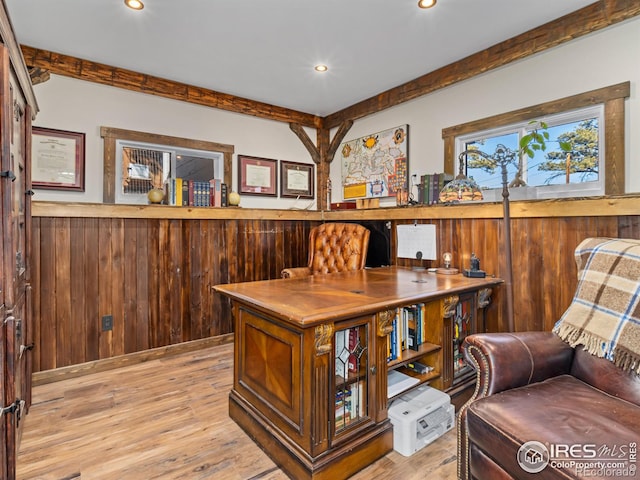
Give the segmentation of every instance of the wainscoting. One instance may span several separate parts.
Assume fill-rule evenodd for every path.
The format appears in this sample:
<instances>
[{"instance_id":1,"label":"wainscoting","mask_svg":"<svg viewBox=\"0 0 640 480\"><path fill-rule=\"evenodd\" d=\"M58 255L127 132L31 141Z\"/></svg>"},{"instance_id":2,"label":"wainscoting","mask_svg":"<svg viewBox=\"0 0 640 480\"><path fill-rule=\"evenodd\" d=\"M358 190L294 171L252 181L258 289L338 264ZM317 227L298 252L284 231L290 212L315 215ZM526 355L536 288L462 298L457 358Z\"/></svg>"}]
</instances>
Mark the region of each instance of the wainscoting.
<instances>
[{"instance_id":1,"label":"wainscoting","mask_svg":"<svg viewBox=\"0 0 640 480\"><path fill-rule=\"evenodd\" d=\"M466 268L473 252L479 257L483 271L505 278L504 229L500 204L361 210L334 212L267 211L240 209L196 209L41 204L34 203L32 250L32 278L34 305L34 332L33 371L38 372L231 333L232 321L229 303L210 289L215 284L279 278L282 267L306 265L309 229L324 221L385 221L390 226L392 261L400 265L419 265L417 260L395 259L395 226L399 223L434 223L437 228L437 252L453 251L455 267ZM573 252L580 241L589 236L640 238L640 198L624 197L616 200L513 202L511 226L515 330L550 330L570 302L576 285L576 269ZM488 331L507 331L505 285L496 289L493 301L487 312ZM113 316L113 330L102 331L102 316ZM425 261L423 266L440 266L437 261Z\"/></svg>"}]
</instances>

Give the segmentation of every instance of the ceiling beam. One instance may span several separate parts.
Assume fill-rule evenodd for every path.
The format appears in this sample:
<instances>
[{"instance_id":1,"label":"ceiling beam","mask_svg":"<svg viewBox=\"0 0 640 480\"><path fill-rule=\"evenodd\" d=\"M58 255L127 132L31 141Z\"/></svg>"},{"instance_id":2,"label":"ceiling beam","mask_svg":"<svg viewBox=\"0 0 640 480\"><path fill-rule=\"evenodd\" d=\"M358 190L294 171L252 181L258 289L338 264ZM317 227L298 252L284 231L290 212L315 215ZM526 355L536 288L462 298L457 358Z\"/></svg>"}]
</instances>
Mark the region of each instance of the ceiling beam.
<instances>
[{"instance_id":1,"label":"ceiling beam","mask_svg":"<svg viewBox=\"0 0 640 480\"><path fill-rule=\"evenodd\" d=\"M601 0L583 8L471 55L465 58L374 96L332 114L323 119L323 127L329 129L337 126L347 119L355 120L417 98L453 84L559 45L563 43L631 18L640 15L640 2L636 0Z\"/></svg>"},{"instance_id":2,"label":"ceiling beam","mask_svg":"<svg viewBox=\"0 0 640 480\"><path fill-rule=\"evenodd\" d=\"M182 101L271 120L293 123L320 129L322 121L321 117L240 97L144 74L44 50L22 45L21 49L27 66L47 70L51 73L77 79Z\"/></svg>"}]
</instances>

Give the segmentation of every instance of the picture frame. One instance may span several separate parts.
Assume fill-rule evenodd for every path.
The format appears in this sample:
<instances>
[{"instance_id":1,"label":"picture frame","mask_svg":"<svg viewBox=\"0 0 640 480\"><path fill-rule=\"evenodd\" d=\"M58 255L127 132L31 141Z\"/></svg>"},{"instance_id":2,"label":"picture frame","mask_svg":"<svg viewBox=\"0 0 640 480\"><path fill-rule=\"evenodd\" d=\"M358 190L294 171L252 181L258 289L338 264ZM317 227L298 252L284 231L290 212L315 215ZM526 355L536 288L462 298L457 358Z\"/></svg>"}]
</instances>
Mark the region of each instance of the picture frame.
<instances>
[{"instance_id":1,"label":"picture frame","mask_svg":"<svg viewBox=\"0 0 640 480\"><path fill-rule=\"evenodd\" d=\"M277 187L277 160L243 155L238 155L238 193L252 195L277 196L278 192Z\"/></svg>"},{"instance_id":2,"label":"picture frame","mask_svg":"<svg viewBox=\"0 0 640 480\"><path fill-rule=\"evenodd\" d=\"M342 143L338 149L341 169L343 200L351 199L396 197L398 204L406 204L405 197L408 197L410 187L409 182L408 166L409 124L404 124L371 134Z\"/></svg>"},{"instance_id":3,"label":"picture frame","mask_svg":"<svg viewBox=\"0 0 640 480\"><path fill-rule=\"evenodd\" d=\"M58 190L85 192L85 133L32 126L32 167L31 172L32 184L34 188Z\"/></svg>"},{"instance_id":4,"label":"picture frame","mask_svg":"<svg viewBox=\"0 0 640 480\"><path fill-rule=\"evenodd\" d=\"M312 199L316 196L314 194L315 174L315 165L311 164L280 160L280 196L284 198L301 198Z\"/></svg>"}]
</instances>

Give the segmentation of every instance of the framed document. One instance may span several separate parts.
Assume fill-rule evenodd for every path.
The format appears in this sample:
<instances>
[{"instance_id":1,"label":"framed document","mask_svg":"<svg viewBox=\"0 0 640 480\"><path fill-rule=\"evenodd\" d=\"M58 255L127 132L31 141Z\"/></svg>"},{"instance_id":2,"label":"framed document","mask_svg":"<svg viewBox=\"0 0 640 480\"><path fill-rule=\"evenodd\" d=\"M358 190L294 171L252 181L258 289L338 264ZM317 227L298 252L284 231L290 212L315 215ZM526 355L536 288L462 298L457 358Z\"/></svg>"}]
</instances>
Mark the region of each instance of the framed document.
<instances>
[{"instance_id":1,"label":"framed document","mask_svg":"<svg viewBox=\"0 0 640 480\"><path fill-rule=\"evenodd\" d=\"M277 165L277 160L254 157L242 155L238 155L238 190L240 194L264 195L271 196L277 196L277 177L276 173Z\"/></svg>"},{"instance_id":2,"label":"framed document","mask_svg":"<svg viewBox=\"0 0 640 480\"><path fill-rule=\"evenodd\" d=\"M309 164L292 162L280 160L280 197L309 198L314 198L314 164Z\"/></svg>"},{"instance_id":3,"label":"framed document","mask_svg":"<svg viewBox=\"0 0 640 480\"><path fill-rule=\"evenodd\" d=\"M67 131L44 128L33 126L32 131L32 186L35 188L80 191L84 191L85 175L85 134Z\"/></svg>"}]
</instances>

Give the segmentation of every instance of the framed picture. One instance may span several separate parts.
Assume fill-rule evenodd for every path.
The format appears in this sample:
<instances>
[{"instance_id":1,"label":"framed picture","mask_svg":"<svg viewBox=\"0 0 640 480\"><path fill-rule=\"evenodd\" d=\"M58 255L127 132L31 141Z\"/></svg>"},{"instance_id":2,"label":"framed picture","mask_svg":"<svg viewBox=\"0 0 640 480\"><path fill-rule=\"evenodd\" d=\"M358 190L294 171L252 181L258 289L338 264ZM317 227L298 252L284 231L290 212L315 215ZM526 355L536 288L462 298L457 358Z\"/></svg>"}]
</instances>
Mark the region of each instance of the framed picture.
<instances>
[{"instance_id":1,"label":"framed picture","mask_svg":"<svg viewBox=\"0 0 640 480\"><path fill-rule=\"evenodd\" d=\"M79 191L85 191L85 134L33 126L32 131L32 184L34 188Z\"/></svg>"},{"instance_id":2,"label":"framed picture","mask_svg":"<svg viewBox=\"0 0 640 480\"><path fill-rule=\"evenodd\" d=\"M242 155L238 155L238 193L243 194L277 196L277 160L268 159Z\"/></svg>"},{"instance_id":3,"label":"framed picture","mask_svg":"<svg viewBox=\"0 0 640 480\"><path fill-rule=\"evenodd\" d=\"M342 177L343 199L349 199L387 197L405 198L409 193L408 159L408 124L404 124L386 130L364 136L341 144L340 149L340 159L342 170Z\"/></svg>"},{"instance_id":4,"label":"framed picture","mask_svg":"<svg viewBox=\"0 0 640 480\"><path fill-rule=\"evenodd\" d=\"M314 198L314 164L308 164L280 160L280 197L307 198Z\"/></svg>"}]
</instances>

